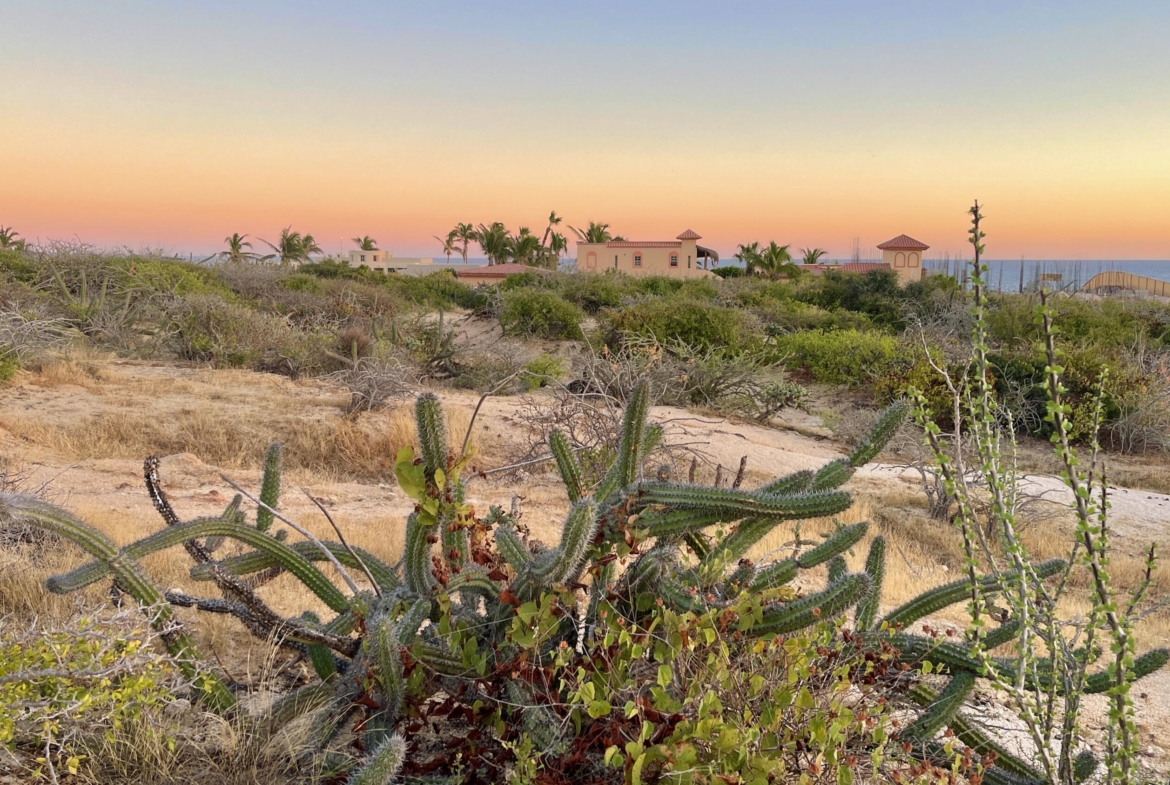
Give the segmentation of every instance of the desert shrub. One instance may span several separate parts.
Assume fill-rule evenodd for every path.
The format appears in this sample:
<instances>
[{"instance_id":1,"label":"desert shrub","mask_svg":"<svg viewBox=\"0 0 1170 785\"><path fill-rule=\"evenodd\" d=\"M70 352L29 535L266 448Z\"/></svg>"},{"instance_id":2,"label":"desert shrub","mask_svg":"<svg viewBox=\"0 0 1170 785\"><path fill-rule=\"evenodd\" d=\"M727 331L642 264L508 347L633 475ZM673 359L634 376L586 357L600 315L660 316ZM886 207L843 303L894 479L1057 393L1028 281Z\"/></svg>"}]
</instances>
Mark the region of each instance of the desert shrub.
<instances>
[{"instance_id":1,"label":"desert shrub","mask_svg":"<svg viewBox=\"0 0 1170 785\"><path fill-rule=\"evenodd\" d=\"M712 270L713 274L723 279L739 278L745 276L745 269L737 266L720 266Z\"/></svg>"},{"instance_id":2,"label":"desert shrub","mask_svg":"<svg viewBox=\"0 0 1170 785\"><path fill-rule=\"evenodd\" d=\"M683 405L699 405L727 414L749 417L767 422L784 408L803 406L808 396L806 389L785 379L782 371L774 368L770 352L762 350L746 350L731 352L721 349L703 349L676 343L669 347L666 364L670 372L662 397L662 402Z\"/></svg>"},{"instance_id":3,"label":"desert shrub","mask_svg":"<svg viewBox=\"0 0 1170 785\"><path fill-rule=\"evenodd\" d=\"M602 273L581 273L563 276L557 288L564 299L576 305L586 313L595 315L605 308L617 308L636 291L631 278L623 273L616 271L610 271Z\"/></svg>"},{"instance_id":4,"label":"desert shrub","mask_svg":"<svg viewBox=\"0 0 1170 785\"><path fill-rule=\"evenodd\" d=\"M94 743L113 738L123 727L137 722L144 732L163 737L167 726L157 721L163 707L173 699L182 682L173 659L156 652L153 643L159 636L145 624L145 620L124 611L102 619L100 612L81 616L64 625L46 629L22 625L14 619L0 619L0 746L29 752L37 764L27 775L38 782L42 776L56 782L56 774L73 775L89 765L87 752Z\"/></svg>"},{"instance_id":5,"label":"desert shrub","mask_svg":"<svg viewBox=\"0 0 1170 785\"><path fill-rule=\"evenodd\" d=\"M312 293L318 293L322 290L318 279L310 274L301 272L289 276L280 281L280 286L293 291L304 291Z\"/></svg>"},{"instance_id":6,"label":"desert shrub","mask_svg":"<svg viewBox=\"0 0 1170 785\"><path fill-rule=\"evenodd\" d=\"M167 310L167 339L175 352L181 359L212 363L222 367L244 367L296 377L305 374L319 373L337 362L328 356L336 338L327 333L312 333L290 328L283 319L251 309L238 303L229 303L214 295L198 295L177 299Z\"/></svg>"},{"instance_id":7,"label":"desert shrub","mask_svg":"<svg viewBox=\"0 0 1170 785\"><path fill-rule=\"evenodd\" d=\"M691 298L672 298L647 299L621 309L607 311L602 316L607 344L614 350L631 337L651 338L662 345L667 346L676 342L701 349L724 348L735 350L759 345L760 339L749 320L742 311Z\"/></svg>"},{"instance_id":8,"label":"desert shrub","mask_svg":"<svg viewBox=\"0 0 1170 785\"><path fill-rule=\"evenodd\" d=\"M542 354L524 364L523 368L524 372L523 385L528 392L547 385L551 381L556 381L562 378L566 372L566 364L564 359L547 354Z\"/></svg>"},{"instance_id":9,"label":"desert shrub","mask_svg":"<svg viewBox=\"0 0 1170 785\"><path fill-rule=\"evenodd\" d=\"M896 337L884 333L849 330L838 330L829 332L809 331L777 336L774 340L778 350L787 353L789 367L803 369L816 381L833 384L864 385L889 374L899 363L904 362L903 349Z\"/></svg>"},{"instance_id":10,"label":"desert shrub","mask_svg":"<svg viewBox=\"0 0 1170 785\"><path fill-rule=\"evenodd\" d=\"M391 275L384 276L383 285L408 301L420 305L440 309L462 308L467 309L474 309L479 302L473 289L460 282L452 271L444 270L423 276Z\"/></svg>"},{"instance_id":11,"label":"desert shrub","mask_svg":"<svg viewBox=\"0 0 1170 785\"><path fill-rule=\"evenodd\" d=\"M797 298L831 311L840 309L865 314L880 326L893 328L902 326L903 309L897 275L893 270L876 270L860 275L833 270L826 270L823 275L798 290Z\"/></svg>"},{"instance_id":12,"label":"desert shrub","mask_svg":"<svg viewBox=\"0 0 1170 785\"><path fill-rule=\"evenodd\" d=\"M38 267L30 256L20 251L11 249L0 249L0 274L20 283L29 284L37 282L39 278Z\"/></svg>"},{"instance_id":13,"label":"desert shrub","mask_svg":"<svg viewBox=\"0 0 1170 785\"><path fill-rule=\"evenodd\" d=\"M770 335L780 335L792 332L805 331L818 331L851 330L870 332L874 330L875 324L867 315L844 310L828 311L817 306L793 300L785 301L766 301L750 308L764 324L766 332Z\"/></svg>"},{"instance_id":14,"label":"desert shrub","mask_svg":"<svg viewBox=\"0 0 1170 785\"><path fill-rule=\"evenodd\" d=\"M553 292L543 291L516 290L505 294L499 320L506 334L551 339L575 339L582 337L581 328L582 313L577 307L561 298Z\"/></svg>"},{"instance_id":15,"label":"desert shrub","mask_svg":"<svg viewBox=\"0 0 1170 785\"><path fill-rule=\"evenodd\" d=\"M418 385L417 370L395 358L377 358L361 355L356 355L347 367L333 373L327 378L346 388L351 395L345 410L347 415L374 410L392 405L405 399Z\"/></svg>"},{"instance_id":16,"label":"desert shrub","mask_svg":"<svg viewBox=\"0 0 1170 785\"><path fill-rule=\"evenodd\" d=\"M0 384L10 381L21 366L19 358L6 347L0 346Z\"/></svg>"},{"instance_id":17,"label":"desert shrub","mask_svg":"<svg viewBox=\"0 0 1170 785\"><path fill-rule=\"evenodd\" d=\"M505 380L520 370L520 365L515 358L501 352L479 352L462 357L457 373L451 380L454 388L484 392L495 389ZM502 395L516 391L508 388L499 391ZM522 389L524 385L521 381L515 386Z\"/></svg>"}]
</instances>

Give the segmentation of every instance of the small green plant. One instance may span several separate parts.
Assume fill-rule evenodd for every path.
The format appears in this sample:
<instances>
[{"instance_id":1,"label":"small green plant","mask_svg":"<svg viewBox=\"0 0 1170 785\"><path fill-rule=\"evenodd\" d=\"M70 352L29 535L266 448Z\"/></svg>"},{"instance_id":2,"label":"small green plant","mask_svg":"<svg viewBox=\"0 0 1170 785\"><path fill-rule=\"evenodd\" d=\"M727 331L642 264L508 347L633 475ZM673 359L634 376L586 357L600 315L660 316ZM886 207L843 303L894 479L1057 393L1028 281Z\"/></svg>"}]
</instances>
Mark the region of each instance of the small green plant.
<instances>
[{"instance_id":1,"label":"small green plant","mask_svg":"<svg viewBox=\"0 0 1170 785\"><path fill-rule=\"evenodd\" d=\"M547 384L551 381L556 381L564 377L566 373L566 365L564 359L547 354L542 354L523 365L523 385L527 391L532 391Z\"/></svg>"},{"instance_id":2,"label":"small green plant","mask_svg":"<svg viewBox=\"0 0 1170 785\"><path fill-rule=\"evenodd\" d=\"M861 385L886 375L905 358L905 350L894 336L878 332L865 332L850 329L826 332L808 331L775 336L775 346L779 351L787 354L789 367L803 369L816 381L833 384Z\"/></svg>"}]
</instances>

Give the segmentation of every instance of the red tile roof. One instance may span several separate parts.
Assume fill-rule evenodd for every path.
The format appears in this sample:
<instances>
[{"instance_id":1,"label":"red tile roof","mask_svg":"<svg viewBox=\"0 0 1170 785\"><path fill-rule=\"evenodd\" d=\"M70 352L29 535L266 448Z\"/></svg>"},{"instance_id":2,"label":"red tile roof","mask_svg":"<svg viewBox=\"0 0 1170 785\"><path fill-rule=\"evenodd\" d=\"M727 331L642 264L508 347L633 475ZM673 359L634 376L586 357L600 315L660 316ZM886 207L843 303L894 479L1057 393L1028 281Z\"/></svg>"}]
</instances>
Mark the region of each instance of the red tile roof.
<instances>
[{"instance_id":1,"label":"red tile roof","mask_svg":"<svg viewBox=\"0 0 1170 785\"><path fill-rule=\"evenodd\" d=\"M820 263L808 265L802 264L797 266L802 270L811 272L815 275L823 274L827 270L836 270L844 272L864 274L874 270L887 270L891 269L889 264L877 262L847 262L840 264L830 264Z\"/></svg>"},{"instance_id":2,"label":"red tile roof","mask_svg":"<svg viewBox=\"0 0 1170 785\"><path fill-rule=\"evenodd\" d=\"M514 263L484 266L478 265L455 270L456 277L505 277L509 275L531 272L543 274L548 274L550 270Z\"/></svg>"},{"instance_id":3,"label":"red tile roof","mask_svg":"<svg viewBox=\"0 0 1170 785\"><path fill-rule=\"evenodd\" d=\"M675 239L682 240L697 240L702 237L692 230L688 229L681 234Z\"/></svg>"},{"instance_id":4,"label":"red tile roof","mask_svg":"<svg viewBox=\"0 0 1170 785\"><path fill-rule=\"evenodd\" d=\"M904 234L898 236L877 246L878 249L887 250L927 250L929 246Z\"/></svg>"}]
</instances>

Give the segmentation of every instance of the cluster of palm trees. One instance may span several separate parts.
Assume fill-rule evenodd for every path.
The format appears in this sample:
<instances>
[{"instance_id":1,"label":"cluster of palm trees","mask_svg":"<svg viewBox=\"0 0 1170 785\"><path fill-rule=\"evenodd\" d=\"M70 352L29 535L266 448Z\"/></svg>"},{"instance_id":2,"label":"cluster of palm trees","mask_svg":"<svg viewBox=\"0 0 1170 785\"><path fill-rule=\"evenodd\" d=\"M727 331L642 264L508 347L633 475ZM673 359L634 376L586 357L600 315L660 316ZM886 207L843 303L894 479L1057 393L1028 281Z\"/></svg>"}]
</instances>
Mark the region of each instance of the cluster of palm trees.
<instances>
[{"instance_id":1,"label":"cluster of palm trees","mask_svg":"<svg viewBox=\"0 0 1170 785\"><path fill-rule=\"evenodd\" d=\"M449 262L452 255L459 254L466 264L471 243L477 243L491 266L510 262L554 269L568 250L568 239L556 229L564 219L552 210L542 236L537 236L527 227L521 227L514 234L501 222L481 223L477 226L467 223L459 223L444 237L436 235Z\"/></svg>"},{"instance_id":2,"label":"cluster of palm trees","mask_svg":"<svg viewBox=\"0 0 1170 785\"><path fill-rule=\"evenodd\" d=\"M225 239L226 250L215 255L230 262L258 261L263 262L278 261L282 263L297 263L309 261L311 254L324 253L312 234L296 232L290 226L283 229L276 243L257 238L271 249L274 253L261 255L253 252L247 234L234 233Z\"/></svg>"},{"instance_id":3,"label":"cluster of palm trees","mask_svg":"<svg viewBox=\"0 0 1170 785\"><path fill-rule=\"evenodd\" d=\"M778 245L774 240L766 246L761 247L759 241L748 244L740 244L734 257L744 264L747 275L755 275L773 280L784 278L796 278L802 273L801 266L795 263L789 250L790 245ZM828 252L819 248L804 248L802 252L801 264L815 264Z\"/></svg>"},{"instance_id":4,"label":"cluster of palm trees","mask_svg":"<svg viewBox=\"0 0 1170 785\"><path fill-rule=\"evenodd\" d=\"M20 251L26 250L26 242L13 227L0 226L0 249L10 249Z\"/></svg>"}]
</instances>

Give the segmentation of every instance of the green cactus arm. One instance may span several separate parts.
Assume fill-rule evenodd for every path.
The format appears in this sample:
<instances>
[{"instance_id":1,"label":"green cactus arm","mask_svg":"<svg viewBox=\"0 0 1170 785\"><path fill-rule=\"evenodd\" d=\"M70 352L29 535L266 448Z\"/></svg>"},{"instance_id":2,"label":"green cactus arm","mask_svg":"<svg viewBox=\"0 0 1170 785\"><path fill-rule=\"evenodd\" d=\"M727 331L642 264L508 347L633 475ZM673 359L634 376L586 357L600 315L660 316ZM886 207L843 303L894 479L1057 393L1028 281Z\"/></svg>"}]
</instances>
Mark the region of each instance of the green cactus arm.
<instances>
[{"instance_id":1,"label":"green cactus arm","mask_svg":"<svg viewBox=\"0 0 1170 785\"><path fill-rule=\"evenodd\" d=\"M970 597L971 585L968 579L961 579L925 592L888 614L883 621L893 626L899 625L906 626L922 618L936 613L946 607L965 600ZM1055 575L1064 569L1066 562L1061 559L1053 559L1036 565L1032 568L1037 578L1044 579ZM1001 579L993 575L980 579L979 586L980 592L986 594L994 593L1001 590ZM1002 580L1009 581L1015 579L1016 572L1004 573Z\"/></svg>"},{"instance_id":2,"label":"green cactus arm","mask_svg":"<svg viewBox=\"0 0 1170 785\"><path fill-rule=\"evenodd\" d=\"M256 514L256 528L263 532L268 530L274 522L275 518L272 510L276 509L279 501L281 485L282 465L282 448L279 442L275 442L269 446L266 453L261 488L259 498L262 504L258 506Z\"/></svg>"},{"instance_id":3,"label":"green cactus arm","mask_svg":"<svg viewBox=\"0 0 1170 785\"><path fill-rule=\"evenodd\" d=\"M402 767L406 752L406 742L399 734L391 734L379 743L371 752L363 766L347 781L353 785L393 785Z\"/></svg>"},{"instance_id":4,"label":"green cactus arm","mask_svg":"<svg viewBox=\"0 0 1170 785\"><path fill-rule=\"evenodd\" d=\"M570 502L574 504L584 496L584 486L580 468L566 435L561 430L553 430L549 436L549 447L555 459L556 465L566 489Z\"/></svg>"},{"instance_id":5,"label":"green cactus arm","mask_svg":"<svg viewBox=\"0 0 1170 785\"><path fill-rule=\"evenodd\" d=\"M516 531L507 525L502 525L495 528L494 536L500 556L511 566L518 571L529 564L532 558L531 554Z\"/></svg>"},{"instance_id":6,"label":"green cactus arm","mask_svg":"<svg viewBox=\"0 0 1170 785\"><path fill-rule=\"evenodd\" d=\"M547 560L534 560L532 564L532 578L545 589L557 584L564 584L577 580L584 565L586 555L595 538L598 526L597 509L590 499L573 505L566 518L563 528L560 545L553 551L554 556Z\"/></svg>"},{"instance_id":7,"label":"green cactus arm","mask_svg":"<svg viewBox=\"0 0 1170 785\"><path fill-rule=\"evenodd\" d=\"M395 622L395 633L399 642L403 645L407 645L418 637L420 625L430 616L433 605L432 600L420 598L409 604L405 611Z\"/></svg>"},{"instance_id":8,"label":"green cactus arm","mask_svg":"<svg viewBox=\"0 0 1170 785\"><path fill-rule=\"evenodd\" d=\"M1162 668L1170 659L1170 650L1163 648L1149 650L1133 660L1132 673L1128 680L1133 681L1144 677ZM1084 694L1096 694L1106 691L1112 686L1113 680L1108 670L1103 670L1090 675L1085 679L1084 688Z\"/></svg>"},{"instance_id":9,"label":"green cactus arm","mask_svg":"<svg viewBox=\"0 0 1170 785\"><path fill-rule=\"evenodd\" d=\"M821 517L794 512L793 514L775 514L771 516L749 518L741 521L733 532L721 540L700 563L700 573L708 580L722 573L726 566L736 562L746 554L748 550L770 533L782 520ZM839 532L820 546L806 554L806 558L818 558L824 553L824 561L850 547L857 541L848 539L855 533L850 527L844 527L849 530L845 535ZM848 507L848 494L832 494L843 498L834 501ZM863 527L858 537L864 535L865 524L856 524ZM840 550L834 550L840 544Z\"/></svg>"},{"instance_id":10,"label":"green cactus arm","mask_svg":"<svg viewBox=\"0 0 1170 785\"><path fill-rule=\"evenodd\" d=\"M659 504L676 509L698 509L710 512L725 511L740 516L755 516L760 515L778 518L811 518L826 517L847 509L852 503L850 495L844 492L827 492L779 496L751 491L695 485L680 485L651 482L635 486L635 497L640 505Z\"/></svg>"},{"instance_id":11,"label":"green cactus arm","mask_svg":"<svg viewBox=\"0 0 1170 785\"><path fill-rule=\"evenodd\" d=\"M446 471L448 464L448 437L445 419L439 399L432 393L424 393L416 400L416 422L422 459L429 476L433 478L435 472L439 470Z\"/></svg>"},{"instance_id":12,"label":"green cactus arm","mask_svg":"<svg viewBox=\"0 0 1170 785\"><path fill-rule=\"evenodd\" d=\"M337 676L337 664L334 655L326 646L319 644L309 644L307 648L311 664L321 681L330 681ZM301 620L316 626L320 626L320 618L313 612L304 612L301 616Z\"/></svg>"},{"instance_id":13,"label":"green cactus arm","mask_svg":"<svg viewBox=\"0 0 1170 785\"><path fill-rule=\"evenodd\" d=\"M963 743L981 756L991 752L996 754L996 767L1000 768L1012 775L1027 781L1039 781L1043 779L1037 772L984 732L959 711L955 710L945 723ZM939 698L939 693L929 686L920 682L909 691L911 698L924 707L932 706ZM956 671L956 678L960 674L965 674L974 681L973 675L968 671Z\"/></svg>"},{"instance_id":14,"label":"green cactus arm","mask_svg":"<svg viewBox=\"0 0 1170 785\"><path fill-rule=\"evenodd\" d=\"M1019 620L1011 620L985 634L980 640L981 645L985 651L990 651L1017 638L1019 634L1021 626Z\"/></svg>"},{"instance_id":15,"label":"green cactus arm","mask_svg":"<svg viewBox=\"0 0 1170 785\"><path fill-rule=\"evenodd\" d=\"M741 561L734 571L731 572L724 583L725 589L730 595L750 586L756 575L756 566L747 559Z\"/></svg>"},{"instance_id":16,"label":"green cactus arm","mask_svg":"<svg viewBox=\"0 0 1170 785\"><path fill-rule=\"evenodd\" d=\"M215 518L206 518L168 527L123 547L119 555L136 561L144 556L200 537L221 536L235 539L271 554L284 567L293 574L333 610L340 613L348 608L349 602L341 592L318 570L306 559L289 547L252 527ZM101 577L91 564L67 574L49 579L49 591L75 590L83 576L91 582ZM103 575L110 571L111 566L107 565L99 572Z\"/></svg>"},{"instance_id":17,"label":"green cactus arm","mask_svg":"<svg viewBox=\"0 0 1170 785\"><path fill-rule=\"evenodd\" d=\"M211 581L213 569L223 570L238 576L244 576L267 570L284 569L272 554L261 551L251 551L240 555L226 558L216 563L194 565L190 571L191 578L198 581ZM400 581L394 569L372 554L362 548L351 546L353 550L368 569L383 591L400 586ZM323 545L346 567L360 569L361 565L344 545L331 541L323 541ZM309 561L314 562L326 560L325 556L314 542L300 541L287 546Z\"/></svg>"},{"instance_id":18,"label":"green cactus arm","mask_svg":"<svg viewBox=\"0 0 1170 785\"><path fill-rule=\"evenodd\" d=\"M820 491L838 488L854 475L856 470L847 459L840 459L826 464L817 471L810 486L809 491Z\"/></svg>"},{"instance_id":19,"label":"green cactus arm","mask_svg":"<svg viewBox=\"0 0 1170 785\"><path fill-rule=\"evenodd\" d=\"M688 531L683 538L685 542L699 561L705 560L709 554L711 549L711 545L709 540L705 535L698 531Z\"/></svg>"},{"instance_id":20,"label":"green cactus arm","mask_svg":"<svg viewBox=\"0 0 1170 785\"><path fill-rule=\"evenodd\" d=\"M678 579L676 570L664 569L658 575L657 581L654 585L654 591L664 602L676 610L701 612L714 607L720 607L722 604L693 584L688 584Z\"/></svg>"},{"instance_id":21,"label":"green cactus arm","mask_svg":"<svg viewBox=\"0 0 1170 785\"><path fill-rule=\"evenodd\" d=\"M384 727L390 725L400 712L405 694L401 645L394 620L383 614L371 621L367 628L367 633L363 641L363 649L368 660L376 665L375 675L382 692L380 710L385 715L380 724Z\"/></svg>"},{"instance_id":22,"label":"green cactus arm","mask_svg":"<svg viewBox=\"0 0 1170 785\"><path fill-rule=\"evenodd\" d=\"M443 558L452 570L459 570L466 564L470 554L470 542L467 529L459 525L453 520L444 519L439 522L438 527Z\"/></svg>"},{"instance_id":23,"label":"green cactus arm","mask_svg":"<svg viewBox=\"0 0 1170 785\"><path fill-rule=\"evenodd\" d=\"M810 470L801 470L791 474L781 477L766 485L759 488L756 492L776 495L787 495L807 492L811 489L815 476L814 472Z\"/></svg>"},{"instance_id":24,"label":"green cactus arm","mask_svg":"<svg viewBox=\"0 0 1170 785\"><path fill-rule=\"evenodd\" d=\"M635 525L639 528L645 528L650 536L657 538L674 538L688 535L719 523L735 520L739 516L735 513L721 512L712 512L700 509L667 510L648 512L640 516Z\"/></svg>"},{"instance_id":25,"label":"green cactus arm","mask_svg":"<svg viewBox=\"0 0 1170 785\"><path fill-rule=\"evenodd\" d=\"M750 634L757 637L778 634L785 634L809 627L821 620L828 620L841 614L855 603L870 586L870 578L862 573L847 576L818 593L790 602L771 607L764 612L762 620L751 627Z\"/></svg>"},{"instance_id":26,"label":"green cactus arm","mask_svg":"<svg viewBox=\"0 0 1170 785\"><path fill-rule=\"evenodd\" d=\"M829 561L827 579L830 584L837 582L846 576L848 568L845 557L838 555L832 557Z\"/></svg>"},{"instance_id":27,"label":"green cactus arm","mask_svg":"<svg viewBox=\"0 0 1170 785\"><path fill-rule=\"evenodd\" d=\"M145 614L151 627L159 633L167 650L178 662L181 672L194 684L197 694L213 711L222 712L235 705L235 698L220 679L198 666L201 656L195 643L174 618L172 607L134 559L124 556L109 538L67 511L31 497L0 493L0 520L9 519L16 523L51 531L79 546L106 567L106 572L113 572L119 586L134 598ZM52 577L45 583L50 591L55 591Z\"/></svg>"},{"instance_id":28,"label":"green cactus arm","mask_svg":"<svg viewBox=\"0 0 1170 785\"><path fill-rule=\"evenodd\" d=\"M640 451L640 456L643 461L661 444L665 436L665 432L663 426L657 423L651 423L645 426Z\"/></svg>"},{"instance_id":29,"label":"green cactus arm","mask_svg":"<svg viewBox=\"0 0 1170 785\"><path fill-rule=\"evenodd\" d=\"M787 559L776 562L772 562L757 569L756 575L750 586L751 592L758 592L784 585L794 579L799 571L799 566L795 560Z\"/></svg>"},{"instance_id":30,"label":"green cactus arm","mask_svg":"<svg viewBox=\"0 0 1170 785\"><path fill-rule=\"evenodd\" d=\"M461 657L450 651L446 646L420 641L414 643L410 649L412 656L425 667L443 675L458 676L466 674L468 670L464 664Z\"/></svg>"},{"instance_id":31,"label":"green cactus arm","mask_svg":"<svg viewBox=\"0 0 1170 785\"><path fill-rule=\"evenodd\" d=\"M796 560L801 569L811 569L825 562L847 550L862 539L867 531L868 524L863 522L841 527L819 545L800 555Z\"/></svg>"},{"instance_id":32,"label":"green cactus arm","mask_svg":"<svg viewBox=\"0 0 1170 785\"><path fill-rule=\"evenodd\" d=\"M949 725L954 715L965 702L975 685L976 677L972 671L958 670L953 673L947 685L933 700L926 704L926 711L903 729L903 735L910 738L931 739L945 726Z\"/></svg>"},{"instance_id":33,"label":"green cactus arm","mask_svg":"<svg viewBox=\"0 0 1170 785\"><path fill-rule=\"evenodd\" d=\"M878 536L871 542L865 565L865 571L871 578L871 588L857 605L855 626L860 630L867 630L873 627L879 607L884 579L886 555L886 539L882 536Z\"/></svg>"},{"instance_id":34,"label":"green cactus arm","mask_svg":"<svg viewBox=\"0 0 1170 785\"><path fill-rule=\"evenodd\" d=\"M483 596L487 598L499 599L500 587L496 581L492 580L483 569L476 566L467 566L459 573L452 576L449 581L446 588L448 593L461 592Z\"/></svg>"},{"instance_id":35,"label":"green cactus arm","mask_svg":"<svg viewBox=\"0 0 1170 785\"><path fill-rule=\"evenodd\" d=\"M849 457L849 462L852 467L858 468L870 462L881 452L896 433L906 418L910 410L909 405L904 401L899 400L894 402L886 409L865 438L854 447Z\"/></svg>"},{"instance_id":36,"label":"green cactus arm","mask_svg":"<svg viewBox=\"0 0 1170 785\"><path fill-rule=\"evenodd\" d=\"M407 520L403 561L403 572L406 586L418 596L431 596L437 584L433 574L431 558L432 548L430 538L434 533L435 525L424 525L419 522L417 514L412 513Z\"/></svg>"},{"instance_id":37,"label":"green cactus arm","mask_svg":"<svg viewBox=\"0 0 1170 785\"><path fill-rule=\"evenodd\" d=\"M647 385L643 382L635 389L630 398L623 418L622 435L619 444L617 458L608 471L596 491L595 498L602 502L614 493L632 484L636 480L642 457L642 449L645 437L645 423L649 407L649 394Z\"/></svg>"}]
</instances>

